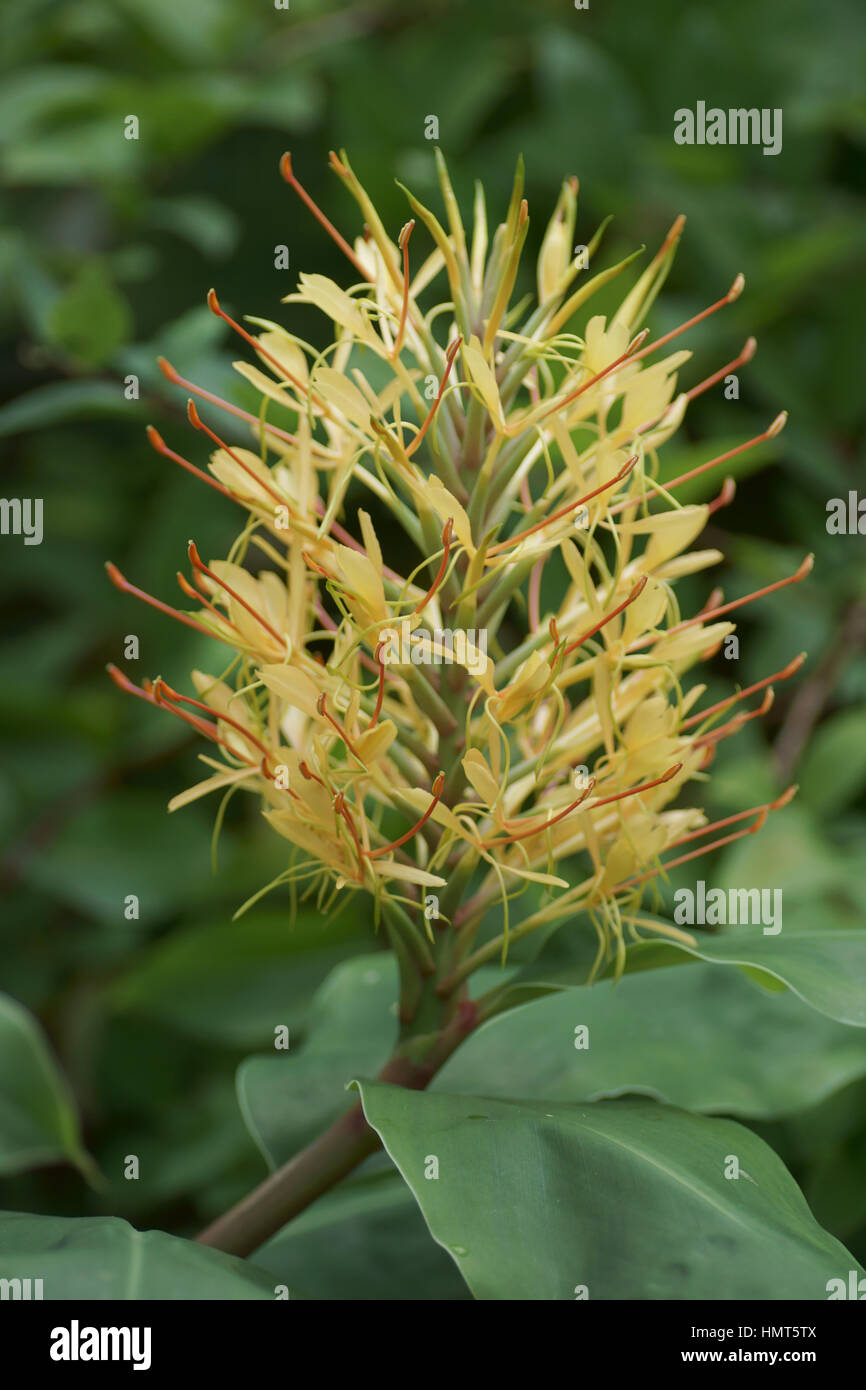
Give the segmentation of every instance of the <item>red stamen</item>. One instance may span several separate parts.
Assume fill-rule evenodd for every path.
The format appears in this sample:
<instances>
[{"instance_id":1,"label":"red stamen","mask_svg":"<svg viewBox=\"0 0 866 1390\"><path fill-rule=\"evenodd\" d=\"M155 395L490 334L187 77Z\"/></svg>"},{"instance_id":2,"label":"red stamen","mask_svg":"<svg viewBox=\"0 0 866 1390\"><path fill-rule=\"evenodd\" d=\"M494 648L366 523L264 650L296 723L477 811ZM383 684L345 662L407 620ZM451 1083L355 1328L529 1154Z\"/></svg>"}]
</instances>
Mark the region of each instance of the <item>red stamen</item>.
<instances>
[{"instance_id":1,"label":"red stamen","mask_svg":"<svg viewBox=\"0 0 866 1390\"><path fill-rule=\"evenodd\" d=\"M189 399L187 403L187 412L190 423L197 429L207 434L255 483L266 491L280 507L285 506L291 516L294 510L284 497L271 487L270 484L257 475L249 465L237 455L235 451L202 421L193 401Z\"/></svg>"},{"instance_id":2,"label":"red stamen","mask_svg":"<svg viewBox=\"0 0 866 1390\"><path fill-rule=\"evenodd\" d=\"M768 594L795 583L801 582L810 572L814 563L814 556L810 554L804 560L793 575L764 587L744 597L719 606L673 626L658 634L645 637L631 644L627 650L630 652L638 648L658 641L664 638L710 618L714 618L738 608Z\"/></svg>"},{"instance_id":3,"label":"red stamen","mask_svg":"<svg viewBox=\"0 0 866 1390\"><path fill-rule=\"evenodd\" d=\"M366 852L368 858L373 859L400 847L420 831L432 814L441 797L445 782L445 774L440 771L432 785L432 792L433 798L429 806L422 816L412 828L399 838L375 850Z\"/></svg>"},{"instance_id":4,"label":"red stamen","mask_svg":"<svg viewBox=\"0 0 866 1390\"><path fill-rule=\"evenodd\" d=\"M272 779L274 774L268 769L270 753L266 746L237 720L225 713L215 709L204 702L182 694L171 687L160 677L154 684L154 696L158 704L162 694L170 702L181 702L201 710L222 722L229 724L243 737L250 741L262 754L262 769L266 777Z\"/></svg>"},{"instance_id":5,"label":"red stamen","mask_svg":"<svg viewBox=\"0 0 866 1390\"><path fill-rule=\"evenodd\" d=\"M628 358L632 360L638 359L631 356L635 351L645 340L649 333L649 329L644 329L630 342L626 350L605 368L591 377L582 385L566 397L554 401L548 410L543 413L538 420L543 420L549 415L560 411L612 372Z\"/></svg>"},{"instance_id":6,"label":"red stamen","mask_svg":"<svg viewBox=\"0 0 866 1390\"><path fill-rule=\"evenodd\" d=\"M364 875L364 865L363 854L356 828L346 805L343 791L335 795L333 806L338 814L343 818L350 832L355 847L360 873L360 880Z\"/></svg>"},{"instance_id":7,"label":"red stamen","mask_svg":"<svg viewBox=\"0 0 866 1390\"><path fill-rule=\"evenodd\" d=\"M205 607L221 624L230 627L238 632L237 626L226 615L222 613L212 604L208 598L193 587L182 573L178 571L176 577L180 588L183 593Z\"/></svg>"},{"instance_id":8,"label":"red stamen","mask_svg":"<svg viewBox=\"0 0 866 1390\"><path fill-rule=\"evenodd\" d=\"M631 360L637 361L654 352L711 315L727 305L735 301L741 294L745 284L743 274L738 274L726 295L679 326L649 345Z\"/></svg>"},{"instance_id":9,"label":"red stamen","mask_svg":"<svg viewBox=\"0 0 866 1390\"><path fill-rule=\"evenodd\" d=\"M736 371L739 367L748 363L754 355L757 345L755 337L749 337L740 353L733 360L705 379L686 393L688 399L691 400L702 394L730 373Z\"/></svg>"},{"instance_id":10,"label":"red stamen","mask_svg":"<svg viewBox=\"0 0 866 1390\"><path fill-rule=\"evenodd\" d=\"M730 504L734 499L736 492L736 485L735 480L729 476L725 480L721 490L717 497L709 504L707 509L708 515L712 515L718 510Z\"/></svg>"},{"instance_id":11,"label":"red stamen","mask_svg":"<svg viewBox=\"0 0 866 1390\"><path fill-rule=\"evenodd\" d=\"M376 646L374 658L379 670L377 701L373 713L367 727L368 731L377 725L383 704L385 677L385 667L381 657L381 650L385 641L380 641Z\"/></svg>"},{"instance_id":12,"label":"red stamen","mask_svg":"<svg viewBox=\"0 0 866 1390\"><path fill-rule=\"evenodd\" d=\"M290 152L285 152L280 161L280 171L283 178L295 191L329 235L365 280L371 281L372 277L358 259L353 250L298 181L293 171ZM332 165L335 157L332 157Z\"/></svg>"},{"instance_id":13,"label":"red stamen","mask_svg":"<svg viewBox=\"0 0 866 1390\"><path fill-rule=\"evenodd\" d=\"M613 478L571 503L559 509L546 518L521 532L489 548L487 552L488 557L496 554L517 544L525 538L580 507L601 493L615 487L635 466L638 460L638 455L633 455Z\"/></svg>"},{"instance_id":14,"label":"red stamen","mask_svg":"<svg viewBox=\"0 0 866 1390\"><path fill-rule=\"evenodd\" d=\"M412 611L412 616L421 612L436 593L444 577L447 568L453 536L453 519L449 517L446 522L442 534L442 540L444 551L438 572L429 590Z\"/></svg>"},{"instance_id":15,"label":"red stamen","mask_svg":"<svg viewBox=\"0 0 866 1390\"><path fill-rule=\"evenodd\" d=\"M106 562L105 568L112 583L122 592L131 594L155 609L168 615L187 626L208 636L215 636L207 628L194 619L153 597L129 582L112 562Z\"/></svg>"},{"instance_id":16,"label":"red stamen","mask_svg":"<svg viewBox=\"0 0 866 1390\"><path fill-rule=\"evenodd\" d=\"M680 726L681 731L685 730L713 715L725 709L776 681L787 680L798 670L805 660L807 654L803 651L784 668L698 713L685 720Z\"/></svg>"},{"instance_id":17,"label":"red stamen","mask_svg":"<svg viewBox=\"0 0 866 1390\"><path fill-rule=\"evenodd\" d=\"M427 432L443 396L455 357L462 343L462 337L458 336L449 347L447 353L445 371L436 397L418 433L405 451L406 457L410 458L422 441Z\"/></svg>"},{"instance_id":18,"label":"red stamen","mask_svg":"<svg viewBox=\"0 0 866 1390\"><path fill-rule=\"evenodd\" d=\"M756 821L752 826L721 838L708 845L702 846L678 858L660 865L644 874L635 876L616 885L616 891L636 886L658 875L693 859L710 853L740 838L757 833L765 823L769 812L782 807L790 801L796 791L795 786L790 788L776 801L759 808Z\"/></svg>"},{"instance_id":19,"label":"red stamen","mask_svg":"<svg viewBox=\"0 0 866 1390\"><path fill-rule=\"evenodd\" d=\"M279 643L283 645L287 653L290 648L286 637L275 630L268 621L264 618L225 581L217 576L201 559L194 542L190 540L188 547L188 554L191 562L196 570L207 575L213 582L223 589L233 598Z\"/></svg>"},{"instance_id":20,"label":"red stamen","mask_svg":"<svg viewBox=\"0 0 866 1390\"><path fill-rule=\"evenodd\" d=\"M777 435L785 425L787 418L787 412L781 412L765 431L740 445L679 476L665 485L666 490L670 491L699 475Z\"/></svg>"},{"instance_id":21,"label":"red stamen","mask_svg":"<svg viewBox=\"0 0 866 1390\"><path fill-rule=\"evenodd\" d=\"M345 731L337 722L329 712L326 707L326 697L324 693L317 700L317 710L332 726L345 744L347 748L363 766L363 761L360 757Z\"/></svg>"},{"instance_id":22,"label":"red stamen","mask_svg":"<svg viewBox=\"0 0 866 1390\"><path fill-rule=\"evenodd\" d=\"M172 384L177 385L241 419L259 428L261 424L260 418L232 404L181 376L171 364L163 357L158 357L157 362L162 372ZM298 440L296 436L268 422L265 428L270 433L291 444L297 444Z\"/></svg>"},{"instance_id":23,"label":"red stamen","mask_svg":"<svg viewBox=\"0 0 866 1390\"><path fill-rule=\"evenodd\" d=\"M207 293L207 302L211 312L224 321L259 354L267 360L276 370L280 379L292 383L302 397L306 397L330 416L331 412L319 396L292 374L279 359L261 345L259 341L221 308L215 291L212 287Z\"/></svg>"},{"instance_id":24,"label":"red stamen","mask_svg":"<svg viewBox=\"0 0 866 1390\"><path fill-rule=\"evenodd\" d=\"M764 811L772 812L785 806L792 800L798 789L797 784L793 784L778 798L774 802L764 803L721 819L680 837L666 846L666 851L725 828L730 825Z\"/></svg>"},{"instance_id":25,"label":"red stamen","mask_svg":"<svg viewBox=\"0 0 866 1390\"><path fill-rule=\"evenodd\" d=\"M497 840L486 840L481 842L485 849L493 849L525 839L544 832L562 820L581 805L590 794L595 785L595 779L591 778L581 796L567 806L559 813L530 827ZM513 824L517 822L506 822L506 824Z\"/></svg>"},{"instance_id":26,"label":"red stamen","mask_svg":"<svg viewBox=\"0 0 866 1390\"><path fill-rule=\"evenodd\" d=\"M767 713L772 706L774 699L773 687L769 686L759 707L747 713L741 713L725 724L705 735L694 740L693 747L704 747L710 745L714 745L738 732L746 723Z\"/></svg>"},{"instance_id":27,"label":"red stamen","mask_svg":"<svg viewBox=\"0 0 866 1390\"><path fill-rule=\"evenodd\" d=\"M648 581L648 575L642 575L637 582L626 599L585 633L566 646L562 657L566 657L579 648L640 596Z\"/></svg>"},{"instance_id":28,"label":"red stamen","mask_svg":"<svg viewBox=\"0 0 866 1390\"><path fill-rule=\"evenodd\" d=\"M222 484L205 472L192 464L167 446L158 431L152 426L146 426L146 432L148 440L153 448L162 455L171 459L199 480L204 482L231 500L235 500L232 493Z\"/></svg>"}]
</instances>

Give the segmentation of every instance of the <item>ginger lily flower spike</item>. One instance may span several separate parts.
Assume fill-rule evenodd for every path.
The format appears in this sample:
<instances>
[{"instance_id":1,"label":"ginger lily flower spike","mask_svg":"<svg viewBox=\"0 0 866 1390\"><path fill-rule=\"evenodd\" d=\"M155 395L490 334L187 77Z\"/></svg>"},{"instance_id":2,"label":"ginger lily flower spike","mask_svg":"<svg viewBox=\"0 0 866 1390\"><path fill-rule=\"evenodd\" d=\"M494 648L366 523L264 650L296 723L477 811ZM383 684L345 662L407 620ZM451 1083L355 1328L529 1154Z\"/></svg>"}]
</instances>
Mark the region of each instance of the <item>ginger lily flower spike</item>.
<instances>
[{"instance_id":1,"label":"ginger lily flower spike","mask_svg":"<svg viewBox=\"0 0 866 1390\"><path fill-rule=\"evenodd\" d=\"M333 342L320 351L284 325L262 319L235 322L211 290L208 305L236 333L245 355L235 368L262 397L256 416L186 381L163 359L164 375L189 394L189 422L212 445L207 472L149 430L154 448L238 504L247 517L228 558L205 561L190 540L184 611L145 594L110 565L115 584L224 645L222 672L192 672L192 694L157 679L138 687L112 667L117 684L189 724L212 744L206 779L174 798L171 811L211 792L253 792L271 829L287 841L287 868L279 878L329 910L349 895L366 894L399 959L403 1035L440 1038L427 1066L493 1006L468 1003L466 980L477 967L504 958L509 940L583 911L598 935L597 967L621 970L628 938L657 925L638 919L646 887L669 866L755 831L793 792L712 825L688 797L722 741L770 708L774 683L792 675L803 658L709 709L700 707L705 687L685 678L733 632L736 610L771 590L804 579L812 558L779 583L728 603L717 590L696 615L681 613L676 581L720 562L719 550L693 547L710 515L734 495L730 478L710 505L682 505L680 485L778 433L785 421L661 485L658 452L680 426L690 401L751 358L753 338L733 361L686 391L677 386L688 330L740 296L743 278L690 320L655 340L642 325L670 269L685 222L681 216L610 318L586 309L598 289L631 280L635 255L591 275L605 226L574 255L578 181L565 181L537 257L537 301L511 303L530 220L519 165L505 219L489 238L483 189L477 190L471 233L465 229L443 159L437 155L445 223L407 191L410 218L393 238L344 155L331 154L331 169L360 208L364 231L350 244L308 196L285 155L281 174L347 258L349 286L306 272L285 303L312 305L331 323ZM418 559L407 572L383 549L373 515L401 528ZM509 900L530 888L534 910L509 928ZM562 596L555 612L543 609L541 579L546 565ZM248 434L250 448L223 440L218 410ZM478 940L481 920L501 902L500 933Z\"/></svg>"}]
</instances>

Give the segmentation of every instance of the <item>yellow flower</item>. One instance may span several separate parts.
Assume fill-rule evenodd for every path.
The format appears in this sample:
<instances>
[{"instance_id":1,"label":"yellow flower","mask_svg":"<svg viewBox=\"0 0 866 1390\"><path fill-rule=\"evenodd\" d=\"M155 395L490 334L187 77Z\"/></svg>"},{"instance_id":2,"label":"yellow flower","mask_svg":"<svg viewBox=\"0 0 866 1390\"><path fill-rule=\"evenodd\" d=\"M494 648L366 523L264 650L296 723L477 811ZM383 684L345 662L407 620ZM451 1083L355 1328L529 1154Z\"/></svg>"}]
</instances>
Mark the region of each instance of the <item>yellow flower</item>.
<instances>
[{"instance_id":1,"label":"yellow flower","mask_svg":"<svg viewBox=\"0 0 866 1390\"><path fill-rule=\"evenodd\" d=\"M716 595L697 616L681 616L675 582L720 561L717 549L691 549L713 511L733 496L729 480L712 505L682 505L676 495L683 482L770 438L785 422L661 486L658 451L682 421L690 400L752 357L753 339L734 362L683 392L677 383L689 351L667 345L741 293L742 279L704 312L655 341L640 327L666 276L684 225L680 218L611 317L581 311L597 290L627 272L634 257L589 276L604 228L575 252L577 181L566 180L540 248L535 306L511 304L529 221L520 170L505 218L488 244L483 194L476 201L474 230L467 236L442 159L438 162L447 226L409 194L412 217L393 240L344 155L331 155L332 168L357 203L367 231L351 245L312 202L285 156L281 172L347 256L352 272L345 288L317 273L302 274L285 303L312 306L331 324L332 342L320 353L284 324L253 318L250 330L229 317L212 291L208 303L256 357L235 367L262 398L256 415L209 395L161 362L168 379L240 422L247 443L230 443L189 404L190 421L214 444L207 473L150 432L153 446L236 502L248 517L230 557L206 565L191 542L192 581L178 577L194 608L181 612L143 594L110 565L113 582L219 641L228 652L220 676L193 675L194 697L156 681L136 687L112 667L117 683L188 722L218 747L207 779L173 799L171 810L213 791L252 791L268 824L293 847L281 882L301 880L321 895L361 890L429 925L428 892L435 889L439 925L460 927L452 978L459 978L500 948L467 949L486 910L532 882L546 893L516 933L587 909L600 931L600 954L622 962L624 925L637 934L636 916L645 886L659 871L716 843L699 807L672 804L711 762L717 743L769 706L772 680L790 676L800 662L702 712L703 685L685 678L734 628L727 615L758 594L726 604ZM723 821L724 840L756 830L782 799ZM376 523L386 517L404 533L405 568L380 542ZM547 565L561 597L552 610L542 611L541 576ZM416 257L417 223L430 233L433 248ZM804 578L808 563L770 589ZM741 703L760 689L764 699L749 711Z\"/></svg>"}]
</instances>

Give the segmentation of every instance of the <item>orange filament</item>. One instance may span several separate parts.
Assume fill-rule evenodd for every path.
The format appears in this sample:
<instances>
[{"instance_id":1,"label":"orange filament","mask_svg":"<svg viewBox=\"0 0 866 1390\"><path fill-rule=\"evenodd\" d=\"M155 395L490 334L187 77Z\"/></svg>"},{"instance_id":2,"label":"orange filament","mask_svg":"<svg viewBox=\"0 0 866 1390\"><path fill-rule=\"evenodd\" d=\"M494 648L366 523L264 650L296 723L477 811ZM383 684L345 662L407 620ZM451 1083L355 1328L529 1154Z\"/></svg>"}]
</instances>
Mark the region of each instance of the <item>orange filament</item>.
<instances>
[{"instance_id":1,"label":"orange filament","mask_svg":"<svg viewBox=\"0 0 866 1390\"><path fill-rule=\"evenodd\" d=\"M350 832L355 847L360 872L359 881L363 879L364 871L363 852L359 840L356 828L346 805L343 792L338 792L335 797L333 804L336 812L342 817Z\"/></svg>"},{"instance_id":2,"label":"orange filament","mask_svg":"<svg viewBox=\"0 0 866 1390\"><path fill-rule=\"evenodd\" d=\"M561 410L587 391L612 372L628 358L633 361L638 359L632 356L637 348L644 342L649 333L649 329L644 329L636 336L621 355L616 358L605 368L591 377L582 385L565 398L555 400L539 419L545 419L549 415Z\"/></svg>"},{"instance_id":3,"label":"orange filament","mask_svg":"<svg viewBox=\"0 0 866 1390\"><path fill-rule=\"evenodd\" d=\"M436 593L444 578L448 563L453 535L453 518L448 518L443 529L442 536L444 551L438 572L431 587L412 611L412 616L421 612Z\"/></svg>"},{"instance_id":4,"label":"orange filament","mask_svg":"<svg viewBox=\"0 0 866 1390\"><path fill-rule=\"evenodd\" d=\"M497 840L490 841L486 840L481 842L484 849L493 849L528 838L545 831L563 819L581 805L590 794L595 785L595 778L590 778L586 788L579 797L554 816L520 831ZM516 822L505 822L507 824Z\"/></svg>"},{"instance_id":5,"label":"orange filament","mask_svg":"<svg viewBox=\"0 0 866 1390\"><path fill-rule=\"evenodd\" d=\"M329 712L326 707L326 697L324 693L317 699L316 706L318 711L333 727L348 749L363 766L363 761L360 757L345 731L337 722Z\"/></svg>"},{"instance_id":6,"label":"orange filament","mask_svg":"<svg viewBox=\"0 0 866 1390\"><path fill-rule=\"evenodd\" d=\"M157 362L162 372L172 384L180 386L239 418L257 427L261 425L260 418L226 401L222 398L181 376L172 365L163 357L158 357ZM269 422L266 426L267 431L289 443L298 444L297 437Z\"/></svg>"},{"instance_id":7,"label":"orange filament","mask_svg":"<svg viewBox=\"0 0 866 1390\"><path fill-rule=\"evenodd\" d=\"M292 187L343 253L355 267L364 280L372 281L371 275L363 266L352 249L296 178L293 170L290 152L285 152L280 161L280 172L285 181Z\"/></svg>"},{"instance_id":8,"label":"orange filament","mask_svg":"<svg viewBox=\"0 0 866 1390\"><path fill-rule=\"evenodd\" d=\"M693 859L709 853L743 837L754 834L762 829L770 812L786 805L797 791L795 786L790 788L776 801L757 808L757 818L753 825L700 847L641 875L635 876L616 885L616 891L636 886L658 875ZM704 827L705 831L714 830L717 826ZM720 826L731 822L723 820ZM754 814L754 812L747 812L743 815Z\"/></svg>"},{"instance_id":9,"label":"orange filament","mask_svg":"<svg viewBox=\"0 0 866 1390\"><path fill-rule=\"evenodd\" d=\"M735 480L729 476L724 481L721 491L713 501L707 505L707 510L708 516L713 514L718 510L730 504L734 499L736 492L736 485Z\"/></svg>"},{"instance_id":10,"label":"orange filament","mask_svg":"<svg viewBox=\"0 0 866 1390\"><path fill-rule=\"evenodd\" d=\"M188 545L188 554L191 562L196 570L207 575L214 583L223 589L233 598L279 643L284 646L287 653L289 649L287 638L275 630L269 622L265 619L224 580L219 578L201 559L194 543L191 539Z\"/></svg>"},{"instance_id":11,"label":"orange filament","mask_svg":"<svg viewBox=\"0 0 866 1390\"><path fill-rule=\"evenodd\" d=\"M564 658L580 647L640 596L648 581L648 575L642 575L636 583L630 593L624 601L586 632L566 646L563 653Z\"/></svg>"},{"instance_id":12,"label":"orange filament","mask_svg":"<svg viewBox=\"0 0 866 1390\"><path fill-rule=\"evenodd\" d=\"M202 470L198 468L168 447L157 430L152 426L146 426L147 438L153 448L158 452L174 461L191 474L230 499L235 500L232 493L222 484Z\"/></svg>"},{"instance_id":13,"label":"orange filament","mask_svg":"<svg viewBox=\"0 0 866 1390\"><path fill-rule=\"evenodd\" d=\"M378 666L378 688L376 704L371 718L367 726L368 731L377 725L383 704L385 677L385 665L381 658L381 650L385 641L380 641L376 646L374 658Z\"/></svg>"},{"instance_id":14,"label":"orange filament","mask_svg":"<svg viewBox=\"0 0 866 1390\"><path fill-rule=\"evenodd\" d=\"M791 661L786 667L721 701L703 711L691 716L680 725L681 731L693 726L714 714L725 710L735 703L764 688L774 682L788 679L802 666L807 654L803 652Z\"/></svg>"},{"instance_id":15,"label":"orange filament","mask_svg":"<svg viewBox=\"0 0 866 1390\"><path fill-rule=\"evenodd\" d=\"M286 500L267 482L254 472L252 468L241 459L233 449L229 446L212 430L202 421L195 406L194 402L190 399L187 403L187 412L190 423L197 429L207 434L224 452L228 454L237 465L280 506L285 506L291 515L293 510Z\"/></svg>"},{"instance_id":16,"label":"orange filament","mask_svg":"<svg viewBox=\"0 0 866 1390\"><path fill-rule=\"evenodd\" d=\"M773 686L769 686L759 707L752 711L735 716L732 720L709 733L695 740L692 746L701 747L715 744L736 733L748 722L767 713L772 706L774 698Z\"/></svg>"},{"instance_id":17,"label":"orange filament","mask_svg":"<svg viewBox=\"0 0 866 1390\"><path fill-rule=\"evenodd\" d=\"M154 698L156 703L161 703L163 698L170 702L182 702L207 713L218 720L228 724L258 749L262 754L262 769L266 777L272 778L274 774L268 770L270 754L266 746L237 720L225 713L217 710L203 702L175 691L161 677L154 684Z\"/></svg>"},{"instance_id":18,"label":"orange filament","mask_svg":"<svg viewBox=\"0 0 866 1390\"><path fill-rule=\"evenodd\" d=\"M222 613L211 603L209 599L192 586L183 574L178 571L176 577L180 588L183 593L205 607L221 624L232 628L235 632L239 632L237 626L226 615Z\"/></svg>"},{"instance_id":19,"label":"orange filament","mask_svg":"<svg viewBox=\"0 0 866 1390\"><path fill-rule=\"evenodd\" d=\"M377 858L384 854L401 846L418 833L430 817L439 801L445 784L445 774L440 771L432 785L432 799L428 808L414 826L402 836L388 844L371 851L366 851L367 857L371 859Z\"/></svg>"},{"instance_id":20,"label":"orange filament","mask_svg":"<svg viewBox=\"0 0 866 1390\"><path fill-rule=\"evenodd\" d=\"M422 441L428 430L443 396L455 357L462 343L462 337L458 336L447 350L445 371L436 397L418 433L405 451L406 458L410 458Z\"/></svg>"},{"instance_id":21,"label":"orange filament","mask_svg":"<svg viewBox=\"0 0 866 1390\"><path fill-rule=\"evenodd\" d=\"M208 636L215 636L212 632L196 620L153 597L129 582L112 562L106 562L105 567L111 582L122 592L131 594L155 609L168 615L185 625Z\"/></svg>"},{"instance_id":22,"label":"orange filament","mask_svg":"<svg viewBox=\"0 0 866 1390\"><path fill-rule=\"evenodd\" d=\"M495 555L517 544L522 540L580 507L601 493L614 487L633 469L638 460L638 455L633 455L613 478L571 503L559 509L546 518L521 532L489 548L487 552L488 557Z\"/></svg>"},{"instance_id":23,"label":"orange filament","mask_svg":"<svg viewBox=\"0 0 866 1390\"><path fill-rule=\"evenodd\" d=\"M679 326L649 345L631 360L637 361L654 352L725 306L733 302L740 296L745 283L743 275L738 274L726 295Z\"/></svg>"},{"instance_id":24,"label":"orange filament","mask_svg":"<svg viewBox=\"0 0 866 1390\"><path fill-rule=\"evenodd\" d=\"M661 632L640 639L628 647L629 652L662 639L710 618L714 618L738 608L768 594L803 580L811 571L814 561L814 556L810 554L803 561L793 575L764 587L741 598L708 610Z\"/></svg>"}]
</instances>

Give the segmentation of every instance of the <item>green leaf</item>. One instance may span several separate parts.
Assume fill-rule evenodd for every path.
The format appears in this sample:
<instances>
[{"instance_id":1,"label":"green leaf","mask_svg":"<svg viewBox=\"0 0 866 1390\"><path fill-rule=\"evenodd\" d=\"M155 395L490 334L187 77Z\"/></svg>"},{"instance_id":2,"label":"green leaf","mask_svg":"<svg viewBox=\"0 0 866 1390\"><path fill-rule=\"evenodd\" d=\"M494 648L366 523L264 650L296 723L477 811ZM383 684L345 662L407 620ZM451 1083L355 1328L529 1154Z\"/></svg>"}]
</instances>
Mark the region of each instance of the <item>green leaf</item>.
<instances>
[{"instance_id":1,"label":"green leaf","mask_svg":"<svg viewBox=\"0 0 866 1390\"><path fill-rule=\"evenodd\" d=\"M0 1213L0 1279L42 1279L44 1300L265 1300L274 1297L273 1280L262 1271L231 1256L158 1231L139 1232L122 1220L110 1217L72 1219L8 1212Z\"/></svg>"},{"instance_id":2,"label":"green leaf","mask_svg":"<svg viewBox=\"0 0 866 1390\"><path fill-rule=\"evenodd\" d=\"M125 399L120 383L88 381L72 381L51 384L28 391L0 408L0 437L33 430L84 418L91 421L100 418L113 417L131 420L139 407L137 403Z\"/></svg>"},{"instance_id":3,"label":"green leaf","mask_svg":"<svg viewBox=\"0 0 866 1390\"><path fill-rule=\"evenodd\" d=\"M411 1092L376 1082L359 1082L365 1113L414 1193L435 1238L449 1250L477 1299L571 1300L585 1287L591 1299L825 1299L827 1282L857 1267L853 1257L815 1222L800 1191L777 1156L749 1130L730 1121L696 1116L642 1099L608 1101L582 1106ZM428 1178L431 1157L438 1159L438 1178ZM736 1158L740 1177L725 1177Z\"/></svg>"},{"instance_id":4,"label":"green leaf","mask_svg":"<svg viewBox=\"0 0 866 1390\"><path fill-rule=\"evenodd\" d=\"M398 989L396 964L391 956L381 953L354 958L337 966L314 996L310 1010L308 1035L300 1050L248 1058L238 1069L237 1083L240 1106L248 1129L271 1167L282 1165L350 1106L345 1089L357 1074L376 1074L387 1060L396 1037L395 1003Z\"/></svg>"},{"instance_id":5,"label":"green leaf","mask_svg":"<svg viewBox=\"0 0 866 1390\"><path fill-rule=\"evenodd\" d=\"M626 958L626 972L635 972L683 962L691 958L714 963L748 968L753 978L763 977L772 986L773 981L781 982L813 1008L837 1021L866 1028L866 932L853 929L784 929L776 936L758 934L746 928L725 932L701 934L695 947L671 941L643 941L629 948Z\"/></svg>"},{"instance_id":6,"label":"green leaf","mask_svg":"<svg viewBox=\"0 0 866 1390\"><path fill-rule=\"evenodd\" d=\"M383 1155L366 1165L367 1170L322 1197L255 1255L256 1266L271 1272L276 1281L287 1285L291 1299L388 1301L455 1300L470 1298L466 1286L451 1260L434 1240L408 1187ZM386 1171L368 1171L378 1163L388 1163Z\"/></svg>"},{"instance_id":7,"label":"green leaf","mask_svg":"<svg viewBox=\"0 0 866 1390\"><path fill-rule=\"evenodd\" d=\"M312 992L346 951L345 937L314 911L299 911L293 925L287 912L259 912L237 921L208 921L174 933L158 943L111 990L110 1001L114 1008L167 1022L187 1033L227 1045L252 1047L274 1039L275 1027L289 1027L293 1044L295 1032L305 1024ZM344 918L344 928L352 928L351 919Z\"/></svg>"},{"instance_id":8,"label":"green leaf","mask_svg":"<svg viewBox=\"0 0 866 1390\"><path fill-rule=\"evenodd\" d=\"M800 787L804 801L820 816L833 816L857 797L866 785L866 710L861 706L834 714L820 726L811 742L800 770Z\"/></svg>"},{"instance_id":9,"label":"green leaf","mask_svg":"<svg viewBox=\"0 0 866 1390\"><path fill-rule=\"evenodd\" d=\"M701 964L687 971L664 969L562 991L498 1016L468 1038L435 1079L432 1088L452 1093L581 1101L640 1091L688 1110L768 1117L790 1113L808 1106L866 1072L866 1037L858 1030L836 1023L809 1009L789 991L770 996L739 973ZM585 1046L576 1046L575 1029L586 1027Z\"/></svg>"},{"instance_id":10,"label":"green leaf","mask_svg":"<svg viewBox=\"0 0 866 1390\"><path fill-rule=\"evenodd\" d=\"M102 266L95 260L82 265L74 279L54 303L49 316L48 329L51 339L72 357L87 367L96 367L108 361L114 351L128 340L132 328L131 313L126 299L111 281Z\"/></svg>"},{"instance_id":11,"label":"green leaf","mask_svg":"<svg viewBox=\"0 0 866 1390\"><path fill-rule=\"evenodd\" d=\"M0 1174L17 1173L39 1165L68 1161L90 1176L94 1165L83 1149L73 1097L51 1054L38 1023L25 1008L7 995L0 995Z\"/></svg>"}]
</instances>

